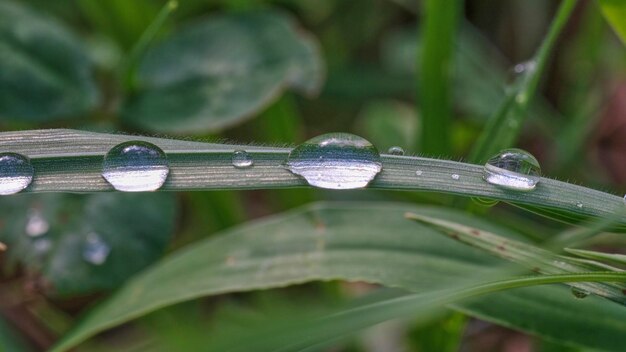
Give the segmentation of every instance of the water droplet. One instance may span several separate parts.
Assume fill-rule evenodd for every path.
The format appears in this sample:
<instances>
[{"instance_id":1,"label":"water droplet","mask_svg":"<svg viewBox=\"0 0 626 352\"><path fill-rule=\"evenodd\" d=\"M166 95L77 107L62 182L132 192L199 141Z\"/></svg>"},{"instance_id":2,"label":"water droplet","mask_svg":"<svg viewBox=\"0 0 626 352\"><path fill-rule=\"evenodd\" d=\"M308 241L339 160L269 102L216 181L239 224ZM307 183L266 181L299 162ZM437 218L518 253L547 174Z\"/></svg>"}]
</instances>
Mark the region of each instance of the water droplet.
<instances>
[{"instance_id":1,"label":"water droplet","mask_svg":"<svg viewBox=\"0 0 626 352\"><path fill-rule=\"evenodd\" d=\"M27 187L32 181L34 173L34 170L32 165L27 157L23 155L15 153L0 153L0 195L8 195L18 193Z\"/></svg>"},{"instance_id":2,"label":"water droplet","mask_svg":"<svg viewBox=\"0 0 626 352\"><path fill-rule=\"evenodd\" d=\"M106 260L111 250L108 244L102 240L100 236L96 233L92 232L87 235L84 245L82 255L84 260L92 264L97 265L102 265Z\"/></svg>"},{"instance_id":3,"label":"water droplet","mask_svg":"<svg viewBox=\"0 0 626 352\"><path fill-rule=\"evenodd\" d=\"M584 208L583 207L583 203L581 202L577 202L576 204L576 208L577 207L580 209Z\"/></svg>"},{"instance_id":4,"label":"water droplet","mask_svg":"<svg viewBox=\"0 0 626 352\"><path fill-rule=\"evenodd\" d=\"M405 152L404 149L398 146L393 146L388 149L387 153L393 155L400 156L404 155Z\"/></svg>"},{"instance_id":5,"label":"water droplet","mask_svg":"<svg viewBox=\"0 0 626 352\"><path fill-rule=\"evenodd\" d=\"M421 176L423 173L423 171L419 170L418 170L414 173L418 176Z\"/></svg>"},{"instance_id":6,"label":"water droplet","mask_svg":"<svg viewBox=\"0 0 626 352\"><path fill-rule=\"evenodd\" d=\"M489 183L508 189L522 191L530 191L535 188L540 179L540 167L538 161L529 153L520 149L513 148L501 151L500 153L488 160L484 167L483 174L483 179Z\"/></svg>"},{"instance_id":7,"label":"water droplet","mask_svg":"<svg viewBox=\"0 0 626 352\"><path fill-rule=\"evenodd\" d=\"M529 73L535 70L536 66L536 61L534 60L530 60L528 61L523 62L516 64L513 68L513 73L517 75L523 74L525 73Z\"/></svg>"},{"instance_id":8,"label":"water droplet","mask_svg":"<svg viewBox=\"0 0 626 352\"><path fill-rule=\"evenodd\" d=\"M246 151L242 150L236 150L233 154L232 159L232 163L234 167L239 168L248 168L252 166L253 166L253 160L249 154Z\"/></svg>"},{"instance_id":9,"label":"water droplet","mask_svg":"<svg viewBox=\"0 0 626 352\"><path fill-rule=\"evenodd\" d=\"M582 289L576 287L572 287L571 290L571 291L575 298L581 299L586 298L589 294L590 293Z\"/></svg>"},{"instance_id":10,"label":"water droplet","mask_svg":"<svg viewBox=\"0 0 626 352\"><path fill-rule=\"evenodd\" d=\"M50 226L39 210L31 210L28 215L26 224L25 229L26 234L32 237L40 236L48 232Z\"/></svg>"},{"instance_id":11,"label":"water droplet","mask_svg":"<svg viewBox=\"0 0 626 352\"><path fill-rule=\"evenodd\" d=\"M150 143L142 141L129 141L117 145L110 150L105 156L103 163L103 170L102 175L117 191L131 192L154 191L160 188L164 183L169 173L169 169L166 155L160 148Z\"/></svg>"},{"instance_id":12,"label":"water droplet","mask_svg":"<svg viewBox=\"0 0 626 352\"><path fill-rule=\"evenodd\" d=\"M451 177L451 178L455 180L459 180L460 179L460 175L456 174L452 174Z\"/></svg>"},{"instance_id":13,"label":"water droplet","mask_svg":"<svg viewBox=\"0 0 626 352\"><path fill-rule=\"evenodd\" d=\"M346 133L329 133L310 139L292 150L287 160L286 166L292 173L302 176L311 186L330 189L353 189L365 187L382 169L379 152L370 142L358 136Z\"/></svg>"}]
</instances>

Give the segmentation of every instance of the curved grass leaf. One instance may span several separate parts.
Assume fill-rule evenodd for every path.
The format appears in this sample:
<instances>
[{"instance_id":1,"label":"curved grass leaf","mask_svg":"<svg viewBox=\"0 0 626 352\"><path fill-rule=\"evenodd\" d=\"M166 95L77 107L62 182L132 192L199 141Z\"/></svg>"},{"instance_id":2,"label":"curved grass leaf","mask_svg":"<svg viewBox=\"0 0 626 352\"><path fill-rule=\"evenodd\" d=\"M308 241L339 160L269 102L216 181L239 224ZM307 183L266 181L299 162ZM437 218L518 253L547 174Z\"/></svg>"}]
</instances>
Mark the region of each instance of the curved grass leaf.
<instances>
[{"instance_id":1,"label":"curved grass leaf","mask_svg":"<svg viewBox=\"0 0 626 352\"><path fill-rule=\"evenodd\" d=\"M625 281L626 276L616 273L590 273L551 275L528 277L517 277L460 288L408 295L387 299L378 299L335 312L316 319L292 319L289 326L282 326L276 330L269 321L266 326L259 329L244 332L235 340L220 341L222 345L213 346L215 351L243 352L251 350L282 352L317 350L315 347L323 346L329 342L384 321L400 317L406 318L415 317L419 319L429 318L443 305L478 296L519 287L552 283L594 281ZM606 338L612 335L606 331L597 331L591 327L593 334L582 332L585 338L598 342L592 347L612 351L621 351L622 345ZM621 333L626 327L621 320L624 313L609 315L592 321L614 333ZM558 301L564 301L560 296L556 303L557 309L548 309L554 314L550 318L557 316L559 328L564 328L568 321L559 319L573 316L567 311L562 311ZM565 330L566 334L560 333L567 338L556 340L561 343L580 347L576 342L572 342L573 334ZM569 324L568 328L577 331L582 328L589 329L589 325ZM491 303L499 294L489 296L481 301ZM530 317L539 306L531 304ZM581 320L588 317L575 314L574 319ZM595 313L608 311L600 305ZM540 318L549 320L547 315ZM529 319L530 323L538 317ZM530 315L526 312L526 319ZM589 312L583 307L584 312ZM565 294L572 296L570 292Z\"/></svg>"},{"instance_id":2,"label":"curved grass leaf","mask_svg":"<svg viewBox=\"0 0 626 352\"><path fill-rule=\"evenodd\" d=\"M605 270L622 271L618 269L592 262L584 262L562 255L558 255L546 250L508 238L502 237L495 234L468 226L444 220L416 214L408 213L407 218L421 222L443 230L442 233L456 240L484 250L503 259L517 263L535 272L545 274L562 274L582 272L589 272L601 267ZM580 283L570 285L586 292L596 294L622 304L626 304L626 285L619 283Z\"/></svg>"},{"instance_id":3,"label":"curved grass leaf","mask_svg":"<svg viewBox=\"0 0 626 352\"><path fill-rule=\"evenodd\" d=\"M0 97L0 115L1 119L40 121L47 121L61 117L75 116L86 112L95 107L100 97L92 78L92 64L78 39L56 22L12 1L2 1L0 5L0 86L2 90Z\"/></svg>"},{"instance_id":4,"label":"curved grass leaf","mask_svg":"<svg viewBox=\"0 0 626 352\"><path fill-rule=\"evenodd\" d=\"M437 217L517 238L514 233L456 211L445 209L381 203L369 205L321 203L228 231L220 236L197 243L192 247L177 253L137 277L106 301L89 313L57 346L56 351L64 350L99 332L163 307L187 300L208 295L284 286L316 280L332 280L337 279L378 283L391 287L398 287L431 295L434 291L471 286L502 273L497 267L500 260L446 238L430 227L408 221L403 217L406 211ZM499 310L484 313L479 305L472 305L465 308L477 312L483 312L489 319L506 321L510 326L544 336L562 336L563 326L570 324L574 330L580 328L581 321L571 320L560 321L558 326L544 316L544 308L552 314L568 315L578 310L587 314L591 308L567 298L556 303L551 300L541 300L544 293L550 297L552 288L543 287L527 301L524 295L508 298L521 302L520 307L534 306L534 310L522 312L518 317L516 307L500 306ZM585 345L592 345L596 342L587 335L567 336L569 340ZM606 304L616 306L605 300Z\"/></svg>"},{"instance_id":5,"label":"curved grass leaf","mask_svg":"<svg viewBox=\"0 0 626 352\"><path fill-rule=\"evenodd\" d=\"M173 133L208 131L217 131L241 122L273 101L288 87L313 95L319 90L323 77L322 59L317 46L312 37L297 28L295 21L284 14L274 11L262 11L215 16L188 26L173 34L170 38L148 50L139 64L136 82L137 94L126 101L122 116L126 122L149 130Z\"/></svg>"},{"instance_id":6,"label":"curved grass leaf","mask_svg":"<svg viewBox=\"0 0 626 352\"><path fill-rule=\"evenodd\" d=\"M127 279L159 258L173 235L176 212L174 198L168 194L119 194L109 193L84 196L58 194L28 195L0 199L0 241L7 244L6 259L8 265L20 264L34 272L41 273L46 283L47 294L58 296L82 294L117 288Z\"/></svg>"},{"instance_id":7,"label":"curved grass leaf","mask_svg":"<svg viewBox=\"0 0 626 352\"><path fill-rule=\"evenodd\" d=\"M109 191L113 189L101 176L103 155L111 148L121 142L132 140L144 140L156 144L168 154L170 173L163 190L240 189L306 187L305 181L287 170L283 165L290 148L216 144L145 137L105 134L67 130L34 130L36 131L0 132L0 150L21 153L31 158L35 169L34 182L24 191L29 192L86 192ZM617 196L583 187L543 177L533 192L517 192L503 189L482 180L483 166L451 161L416 157L382 155L383 170L370 184L370 188L398 190L420 190L496 199L532 208L537 212L551 216L555 214L565 215L564 220L578 221L590 217L611 217L617 207L623 206L623 199ZM232 152L237 149L245 149L254 160L254 166L248 169L237 169L232 164ZM614 228L619 229L624 227L624 219Z\"/></svg>"}]
</instances>

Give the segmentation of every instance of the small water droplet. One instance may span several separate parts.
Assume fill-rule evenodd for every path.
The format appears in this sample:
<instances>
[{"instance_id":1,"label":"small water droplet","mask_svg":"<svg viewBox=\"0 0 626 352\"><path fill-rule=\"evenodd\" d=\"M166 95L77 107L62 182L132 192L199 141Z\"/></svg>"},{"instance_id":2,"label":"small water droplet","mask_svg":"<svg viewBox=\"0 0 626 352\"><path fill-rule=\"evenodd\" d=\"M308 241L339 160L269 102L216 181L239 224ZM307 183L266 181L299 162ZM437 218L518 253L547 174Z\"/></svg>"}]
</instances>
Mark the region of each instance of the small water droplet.
<instances>
[{"instance_id":1,"label":"small water droplet","mask_svg":"<svg viewBox=\"0 0 626 352\"><path fill-rule=\"evenodd\" d=\"M329 133L310 139L292 150L286 162L286 167L293 173L303 177L311 186L330 189L353 189L365 187L382 169L379 152L370 142L358 136L346 133Z\"/></svg>"},{"instance_id":2,"label":"small water droplet","mask_svg":"<svg viewBox=\"0 0 626 352\"><path fill-rule=\"evenodd\" d=\"M15 153L0 153L0 195L8 195L18 193L27 187L32 181L34 173L33 167L29 159L23 155Z\"/></svg>"},{"instance_id":3,"label":"small water droplet","mask_svg":"<svg viewBox=\"0 0 626 352\"><path fill-rule=\"evenodd\" d=\"M577 202L576 204L576 208L577 207L580 209L584 208L583 207L583 203L581 202Z\"/></svg>"},{"instance_id":4,"label":"small water droplet","mask_svg":"<svg viewBox=\"0 0 626 352\"><path fill-rule=\"evenodd\" d=\"M536 66L536 61L534 60L531 60L523 62L516 64L513 68L513 73L518 75L526 73L529 73L535 70Z\"/></svg>"},{"instance_id":5,"label":"small water droplet","mask_svg":"<svg viewBox=\"0 0 626 352\"><path fill-rule=\"evenodd\" d=\"M246 151L242 150L236 150L233 154L232 159L232 163L235 168L248 168L252 166L253 166L253 160L249 154Z\"/></svg>"},{"instance_id":6,"label":"small water droplet","mask_svg":"<svg viewBox=\"0 0 626 352\"><path fill-rule=\"evenodd\" d=\"M451 178L455 180L459 180L460 179L460 175L456 174L452 174L451 177Z\"/></svg>"},{"instance_id":7,"label":"small water droplet","mask_svg":"<svg viewBox=\"0 0 626 352\"><path fill-rule=\"evenodd\" d=\"M576 287L572 287L571 290L571 291L575 298L581 299L586 298L588 295L589 297L589 292L586 291L582 289Z\"/></svg>"},{"instance_id":8,"label":"small water droplet","mask_svg":"<svg viewBox=\"0 0 626 352\"><path fill-rule=\"evenodd\" d=\"M421 176L423 173L423 171L419 170L418 170L414 173L418 176Z\"/></svg>"},{"instance_id":9,"label":"small water droplet","mask_svg":"<svg viewBox=\"0 0 626 352\"><path fill-rule=\"evenodd\" d=\"M83 248L83 252L82 255L84 260L92 264L97 265L102 265L106 260L111 250L111 249L107 243L103 241L101 237L96 233L92 232L87 234Z\"/></svg>"},{"instance_id":10,"label":"small water droplet","mask_svg":"<svg viewBox=\"0 0 626 352\"><path fill-rule=\"evenodd\" d=\"M398 146L393 146L389 148L387 152L392 155L400 156L404 155L405 152L404 149Z\"/></svg>"},{"instance_id":11,"label":"small water droplet","mask_svg":"<svg viewBox=\"0 0 626 352\"><path fill-rule=\"evenodd\" d=\"M39 210L31 210L28 215L26 224L25 229L26 234L32 237L37 237L42 235L48 232L50 226Z\"/></svg>"},{"instance_id":12,"label":"small water droplet","mask_svg":"<svg viewBox=\"0 0 626 352\"><path fill-rule=\"evenodd\" d=\"M508 189L520 191L530 191L535 188L540 179L540 167L538 161L529 153L521 149L514 148L501 151L500 153L488 160L484 167L483 174L483 179L489 183Z\"/></svg>"},{"instance_id":13,"label":"small water droplet","mask_svg":"<svg viewBox=\"0 0 626 352\"><path fill-rule=\"evenodd\" d=\"M164 183L169 173L169 169L166 155L160 148L150 143L142 141L129 141L117 145L110 150L105 156L103 163L103 168L102 175L117 191L131 192L154 191L160 188Z\"/></svg>"}]
</instances>

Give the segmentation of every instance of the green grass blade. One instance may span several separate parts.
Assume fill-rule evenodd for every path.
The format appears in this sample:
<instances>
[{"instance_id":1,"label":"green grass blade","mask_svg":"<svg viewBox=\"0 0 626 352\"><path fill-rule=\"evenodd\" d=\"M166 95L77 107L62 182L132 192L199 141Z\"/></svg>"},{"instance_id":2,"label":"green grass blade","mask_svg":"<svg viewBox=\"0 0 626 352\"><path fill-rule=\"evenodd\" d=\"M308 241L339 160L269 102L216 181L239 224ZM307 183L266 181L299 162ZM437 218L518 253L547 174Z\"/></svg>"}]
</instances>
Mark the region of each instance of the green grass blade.
<instances>
[{"instance_id":1,"label":"green grass blade","mask_svg":"<svg viewBox=\"0 0 626 352\"><path fill-rule=\"evenodd\" d=\"M535 285L570 282L613 281L626 281L626 276L620 273L602 272L598 273L560 274L529 277L520 277L481 284L457 290L446 290L438 292L419 293L373 303L336 313L320 319L302 322L279 332L269 333L264 330L262 335L243 340L253 341L260 350L281 352L296 351L328 341L333 340L368 327L394 318L418 316L426 315L447 304L453 303L468 298L510 289ZM243 342L237 342L238 348L226 349L230 351L244 351L251 346ZM296 341L286 346L285 341Z\"/></svg>"},{"instance_id":2,"label":"green grass blade","mask_svg":"<svg viewBox=\"0 0 626 352\"><path fill-rule=\"evenodd\" d=\"M615 263L621 265L626 265L626 255L622 254L605 253L601 252L585 250L577 249L566 248L565 251L566 251L577 256L594 260L605 261Z\"/></svg>"},{"instance_id":3,"label":"green grass blade","mask_svg":"<svg viewBox=\"0 0 626 352\"><path fill-rule=\"evenodd\" d=\"M146 29L132 48L124 64L124 72L122 72L124 80L124 86L128 91L132 91L135 87L137 79L136 73L141 57L145 52L171 14L177 9L179 3L175 0L169 0L161 9L154 20Z\"/></svg>"},{"instance_id":4,"label":"green grass blade","mask_svg":"<svg viewBox=\"0 0 626 352\"><path fill-rule=\"evenodd\" d=\"M520 79L488 122L486 127L479 137L470 155L469 159L474 162L484 162L488 158L494 155L502 149L512 146L517 138L527 114L528 109L537 89L540 79L557 38L568 20L576 4L576 0L563 0L546 36L532 60L533 64Z\"/></svg>"},{"instance_id":5,"label":"green grass blade","mask_svg":"<svg viewBox=\"0 0 626 352\"><path fill-rule=\"evenodd\" d=\"M626 43L626 21L624 20L626 17L626 3L622 0L598 0L601 10L604 16L613 28L618 36L625 45Z\"/></svg>"},{"instance_id":6,"label":"green grass blade","mask_svg":"<svg viewBox=\"0 0 626 352\"><path fill-rule=\"evenodd\" d=\"M421 57L418 57L418 64L421 69L421 77L418 78L420 87L418 99L422 120L422 126L419 151L429 155L450 155L450 136L452 113L452 67L455 45L455 40L463 2L459 0L426 0L425 5L424 44Z\"/></svg>"},{"instance_id":7,"label":"green grass blade","mask_svg":"<svg viewBox=\"0 0 626 352\"><path fill-rule=\"evenodd\" d=\"M0 150L20 153L30 157L35 168L34 182L24 192L88 192L111 191L112 187L101 177L102 158L109 149L119 143L131 140L143 140L156 144L167 153L170 167L170 175L162 190L180 191L185 190L290 188L308 186L304 180L288 171L283 165L290 150L286 148L194 142L148 137L106 134L68 130L35 130L0 133ZM610 217L618 206L624 206L622 197L543 177L533 192L520 192L508 191L487 183L482 178L483 166L451 161L416 157L382 155L383 171L375 178L368 188L396 190L418 190L453 194L462 196L491 198L533 208L537 212L575 222L590 217ZM254 167L243 170L232 167L232 152L237 149L244 149L254 158ZM626 221L622 220L616 228L621 228Z\"/></svg>"},{"instance_id":8,"label":"green grass blade","mask_svg":"<svg viewBox=\"0 0 626 352\"><path fill-rule=\"evenodd\" d=\"M501 258L517 263L535 272L546 274L562 274L591 271L597 267L565 256L555 254L547 250L541 248L464 225L432 217L408 213L407 218L427 224L443 230L442 232L448 236L459 241L481 249ZM623 293L626 289L626 285L622 284L595 283L571 284L585 292L593 293L626 305L626 298ZM620 270L614 267L614 271Z\"/></svg>"}]
</instances>

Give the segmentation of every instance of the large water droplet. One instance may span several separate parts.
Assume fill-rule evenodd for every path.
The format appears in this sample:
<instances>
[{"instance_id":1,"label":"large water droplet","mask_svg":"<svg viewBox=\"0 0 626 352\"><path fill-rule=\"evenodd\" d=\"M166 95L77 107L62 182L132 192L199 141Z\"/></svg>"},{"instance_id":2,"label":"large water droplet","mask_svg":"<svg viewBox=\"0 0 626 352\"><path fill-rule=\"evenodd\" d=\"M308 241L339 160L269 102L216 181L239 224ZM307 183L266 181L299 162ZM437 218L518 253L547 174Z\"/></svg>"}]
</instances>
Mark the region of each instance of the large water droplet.
<instances>
[{"instance_id":1,"label":"large water droplet","mask_svg":"<svg viewBox=\"0 0 626 352\"><path fill-rule=\"evenodd\" d=\"M34 173L34 170L32 165L27 157L23 155L15 153L0 153L0 195L8 195L18 193L27 187L32 181Z\"/></svg>"},{"instance_id":2,"label":"large water droplet","mask_svg":"<svg viewBox=\"0 0 626 352\"><path fill-rule=\"evenodd\" d=\"M253 160L252 158L246 151L242 150L236 150L233 154L232 159L232 163L234 167L239 168L248 168L252 166L253 166Z\"/></svg>"},{"instance_id":3,"label":"large water droplet","mask_svg":"<svg viewBox=\"0 0 626 352\"><path fill-rule=\"evenodd\" d=\"M590 293L582 289L576 287L572 287L571 290L571 291L575 298L581 299L586 298L589 294Z\"/></svg>"},{"instance_id":4,"label":"large water droplet","mask_svg":"<svg viewBox=\"0 0 626 352\"><path fill-rule=\"evenodd\" d=\"M34 209L30 211L28 215L26 224L25 229L26 234L32 237L37 237L42 235L48 232L50 226L39 210Z\"/></svg>"},{"instance_id":5,"label":"large water droplet","mask_svg":"<svg viewBox=\"0 0 626 352\"><path fill-rule=\"evenodd\" d=\"M129 141L117 145L108 152L104 158L102 175L117 191L131 192L154 191L160 188L164 183L169 173L169 169L166 155L160 148L150 143L142 141Z\"/></svg>"},{"instance_id":6,"label":"large water droplet","mask_svg":"<svg viewBox=\"0 0 626 352\"><path fill-rule=\"evenodd\" d=\"M329 133L310 139L292 150L287 160L286 166L293 173L301 176L312 186L329 189L353 189L365 187L382 169L379 152L370 142L358 136L346 133Z\"/></svg>"},{"instance_id":7,"label":"large water droplet","mask_svg":"<svg viewBox=\"0 0 626 352\"><path fill-rule=\"evenodd\" d=\"M100 236L96 233L92 232L87 235L84 245L82 255L84 260L92 264L97 265L102 265L106 260L111 250L108 244L102 240Z\"/></svg>"},{"instance_id":8,"label":"large water droplet","mask_svg":"<svg viewBox=\"0 0 626 352\"><path fill-rule=\"evenodd\" d=\"M404 149L398 146L393 146L388 149L387 153L393 155L400 156L404 155L405 152Z\"/></svg>"},{"instance_id":9,"label":"large water droplet","mask_svg":"<svg viewBox=\"0 0 626 352\"><path fill-rule=\"evenodd\" d=\"M500 153L488 160L484 167L483 176L484 180L492 184L508 189L523 191L530 191L535 188L540 179L540 167L538 161L529 153L520 149L513 148L501 151Z\"/></svg>"}]
</instances>

